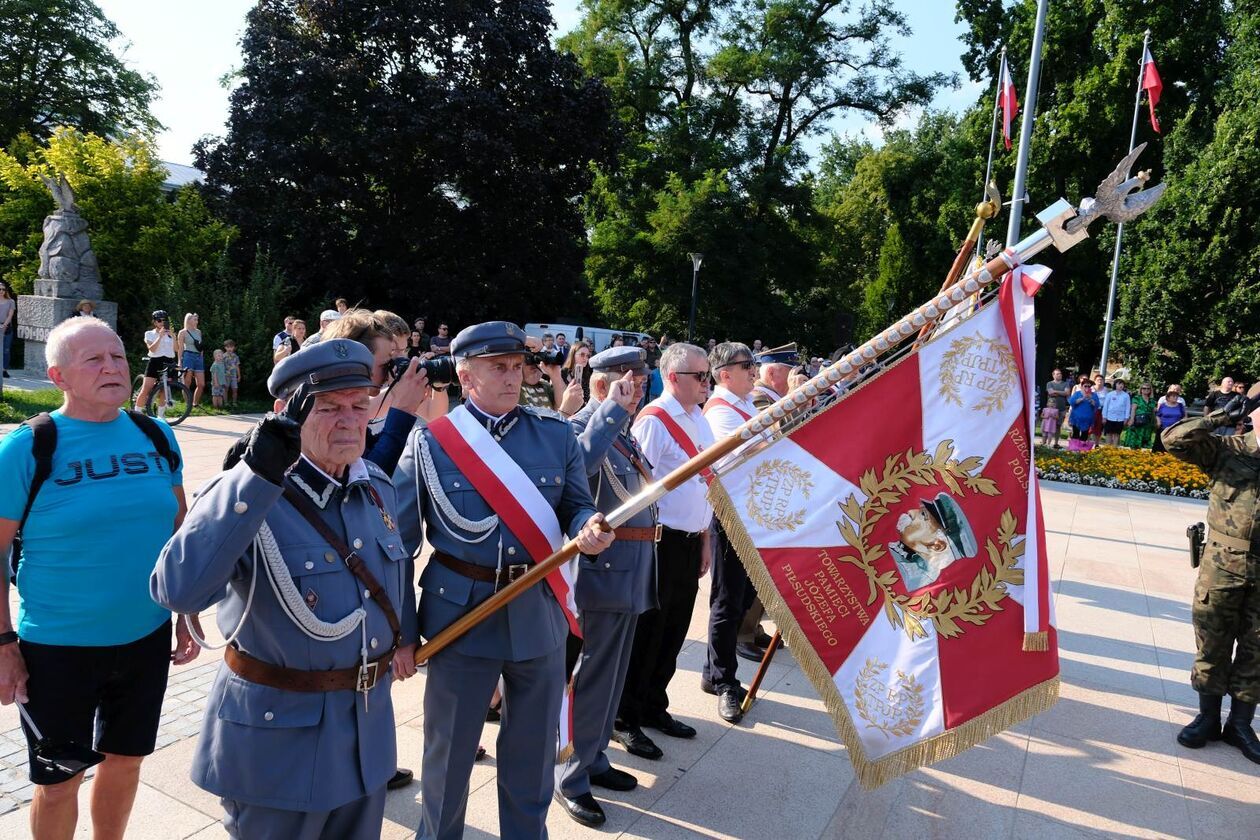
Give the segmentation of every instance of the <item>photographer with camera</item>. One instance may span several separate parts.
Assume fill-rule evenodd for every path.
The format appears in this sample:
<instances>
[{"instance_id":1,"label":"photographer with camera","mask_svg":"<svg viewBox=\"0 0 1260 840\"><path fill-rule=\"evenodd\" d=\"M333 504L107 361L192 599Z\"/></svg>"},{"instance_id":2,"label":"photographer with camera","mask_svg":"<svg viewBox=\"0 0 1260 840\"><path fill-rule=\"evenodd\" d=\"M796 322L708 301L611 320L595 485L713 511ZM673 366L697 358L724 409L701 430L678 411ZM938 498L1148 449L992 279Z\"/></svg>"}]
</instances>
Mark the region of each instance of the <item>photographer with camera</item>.
<instances>
[{"instance_id":1,"label":"photographer with camera","mask_svg":"<svg viewBox=\"0 0 1260 840\"><path fill-rule=\"evenodd\" d=\"M1249 417L1253 425L1260 420L1260 383L1245 394L1236 394L1220 407L1200 419L1184 419L1166 429L1161 436L1167 452L1204 470L1211 480L1206 539L1195 588L1191 613L1198 650L1191 674L1191 684L1199 694L1200 714L1177 735L1179 744L1197 749L1219 739L1239 749L1248 760L1260 764L1260 743L1252 727L1256 706L1260 698L1260 455L1255 431L1224 437L1214 434L1219 427L1234 427ZM1231 695L1230 715L1222 726L1221 715L1223 696Z\"/></svg>"},{"instance_id":2,"label":"photographer with camera","mask_svg":"<svg viewBox=\"0 0 1260 840\"><path fill-rule=\"evenodd\" d=\"M135 403L138 408L147 404L147 400L163 371L172 372L176 365L175 337L170 328L169 315L165 310L157 310L152 313L153 328L145 332L144 339L147 350L146 356L147 362L143 381Z\"/></svg>"},{"instance_id":3,"label":"photographer with camera","mask_svg":"<svg viewBox=\"0 0 1260 840\"><path fill-rule=\"evenodd\" d=\"M217 604L221 632L235 643L228 646L211 691L191 773L194 784L222 798L226 833L237 838L314 838L366 840L380 837L387 783L396 770L395 720L390 693L396 652L414 621L414 596L400 571L409 559L395 526L395 491L386 472L363 458L371 406L373 355L361 343L325 336L323 342L280 361L267 381L276 405L249 433L241 461L206 484L186 520L165 547L149 580L152 599L168 607L193 611Z\"/></svg>"}]
</instances>

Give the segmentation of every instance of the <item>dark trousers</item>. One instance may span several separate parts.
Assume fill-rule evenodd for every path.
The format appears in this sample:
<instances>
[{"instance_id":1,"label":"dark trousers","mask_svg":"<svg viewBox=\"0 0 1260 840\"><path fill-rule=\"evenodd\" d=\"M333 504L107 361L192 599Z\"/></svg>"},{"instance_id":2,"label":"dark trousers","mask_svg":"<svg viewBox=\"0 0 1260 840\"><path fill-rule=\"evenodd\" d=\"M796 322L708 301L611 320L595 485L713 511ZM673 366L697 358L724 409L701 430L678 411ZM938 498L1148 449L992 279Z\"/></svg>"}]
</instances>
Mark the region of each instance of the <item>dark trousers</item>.
<instances>
[{"instance_id":1,"label":"dark trousers","mask_svg":"<svg viewBox=\"0 0 1260 840\"><path fill-rule=\"evenodd\" d=\"M638 617L628 671L619 706L618 720L626 726L639 726L668 710L667 687L676 670L678 656L685 641L697 593L703 536L689 537L683 532L664 527L658 550L658 592L659 608L647 611Z\"/></svg>"},{"instance_id":2,"label":"dark trousers","mask_svg":"<svg viewBox=\"0 0 1260 840\"><path fill-rule=\"evenodd\" d=\"M710 602L709 637L707 658L703 671L703 678L714 686L738 687L736 646L741 625L746 612L755 598L756 593L734 548L726 538L724 533L720 533L713 563Z\"/></svg>"}]
</instances>

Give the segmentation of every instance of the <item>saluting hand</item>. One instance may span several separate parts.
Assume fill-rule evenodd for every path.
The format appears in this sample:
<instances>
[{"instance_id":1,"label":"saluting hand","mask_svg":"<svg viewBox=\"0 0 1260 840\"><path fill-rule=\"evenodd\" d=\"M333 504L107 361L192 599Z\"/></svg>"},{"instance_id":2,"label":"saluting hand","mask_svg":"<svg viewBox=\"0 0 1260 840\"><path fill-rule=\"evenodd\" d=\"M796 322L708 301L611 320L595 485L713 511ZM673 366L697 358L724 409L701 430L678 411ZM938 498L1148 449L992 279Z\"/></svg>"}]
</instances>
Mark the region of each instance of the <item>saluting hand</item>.
<instances>
[{"instance_id":1,"label":"saluting hand","mask_svg":"<svg viewBox=\"0 0 1260 840\"><path fill-rule=\"evenodd\" d=\"M587 522L579 532L576 539L579 550L585 555L598 555L613 544L615 537L612 529L607 527L605 516L601 513L595 513Z\"/></svg>"},{"instance_id":2,"label":"saluting hand","mask_svg":"<svg viewBox=\"0 0 1260 840\"><path fill-rule=\"evenodd\" d=\"M609 396L614 402L628 412L632 412L637 404L635 397L635 389L632 371L626 371L622 377L611 384Z\"/></svg>"}]
</instances>

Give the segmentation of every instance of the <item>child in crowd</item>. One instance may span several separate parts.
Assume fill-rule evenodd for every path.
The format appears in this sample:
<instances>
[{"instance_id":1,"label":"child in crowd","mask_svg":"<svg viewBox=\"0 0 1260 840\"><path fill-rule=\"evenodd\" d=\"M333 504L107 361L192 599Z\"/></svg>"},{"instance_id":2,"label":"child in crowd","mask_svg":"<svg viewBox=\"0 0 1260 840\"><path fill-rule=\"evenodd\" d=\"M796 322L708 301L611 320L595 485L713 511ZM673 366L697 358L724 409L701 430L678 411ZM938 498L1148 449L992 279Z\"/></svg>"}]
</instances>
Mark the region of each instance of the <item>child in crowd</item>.
<instances>
[{"instance_id":1,"label":"child in crowd","mask_svg":"<svg viewBox=\"0 0 1260 840\"><path fill-rule=\"evenodd\" d=\"M1041 430L1043 446L1058 446L1058 438L1060 423L1060 412L1058 408L1052 405L1047 405L1041 412Z\"/></svg>"},{"instance_id":2,"label":"child in crowd","mask_svg":"<svg viewBox=\"0 0 1260 840\"><path fill-rule=\"evenodd\" d=\"M213 362L210 369L211 375L212 405L216 408L222 408L224 404L224 397L227 390L226 385L227 374L224 360L225 352L220 349L215 349L213 353Z\"/></svg>"},{"instance_id":3,"label":"child in crowd","mask_svg":"<svg viewBox=\"0 0 1260 840\"><path fill-rule=\"evenodd\" d=\"M222 357L225 373L226 401L232 405L236 405L238 400L238 389L240 377L240 361L236 351L235 341L229 339L225 341ZM216 351L216 361L218 355Z\"/></svg>"}]
</instances>

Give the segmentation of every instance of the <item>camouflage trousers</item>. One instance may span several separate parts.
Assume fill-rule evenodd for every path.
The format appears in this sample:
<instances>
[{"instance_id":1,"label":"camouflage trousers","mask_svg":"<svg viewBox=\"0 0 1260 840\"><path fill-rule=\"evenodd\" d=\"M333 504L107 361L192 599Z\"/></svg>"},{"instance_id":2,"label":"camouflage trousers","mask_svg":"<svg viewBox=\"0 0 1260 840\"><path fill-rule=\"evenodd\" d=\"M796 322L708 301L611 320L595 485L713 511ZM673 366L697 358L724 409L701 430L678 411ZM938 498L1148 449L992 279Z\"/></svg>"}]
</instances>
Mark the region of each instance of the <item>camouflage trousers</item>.
<instances>
[{"instance_id":1,"label":"camouflage trousers","mask_svg":"<svg viewBox=\"0 0 1260 840\"><path fill-rule=\"evenodd\" d=\"M1246 553L1209 542L1202 561L1195 587L1192 615L1197 647L1197 654L1191 676L1191 684L1199 693L1211 695L1229 695L1244 702L1260 703L1260 560L1255 553Z\"/></svg>"}]
</instances>

